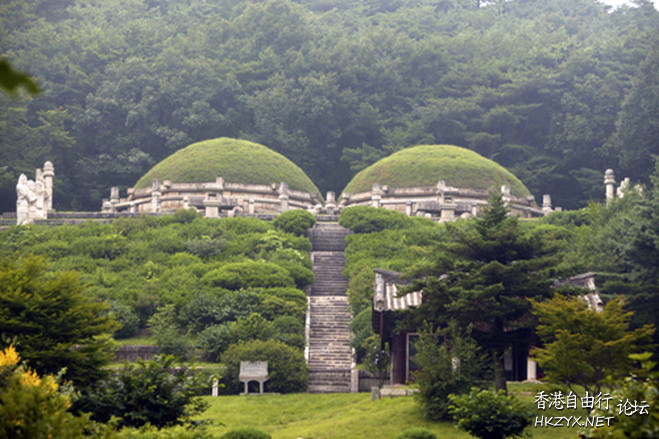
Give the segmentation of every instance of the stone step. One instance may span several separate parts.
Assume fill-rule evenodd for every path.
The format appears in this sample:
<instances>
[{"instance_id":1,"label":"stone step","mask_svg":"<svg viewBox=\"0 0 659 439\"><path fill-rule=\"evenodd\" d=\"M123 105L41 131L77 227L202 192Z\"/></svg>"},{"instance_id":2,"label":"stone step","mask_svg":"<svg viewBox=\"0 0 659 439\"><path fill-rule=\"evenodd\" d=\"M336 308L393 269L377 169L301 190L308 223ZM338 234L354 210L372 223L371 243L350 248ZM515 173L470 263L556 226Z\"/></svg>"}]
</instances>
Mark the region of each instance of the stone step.
<instances>
[{"instance_id":1,"label":"stone step","mask_svg":"<svg viewBox=\"0 0 659 439\"><path fill-rule=\"evenodd\" d=\"M308 388L310 393L335 393L350 392L350 369L338 370L311 369L309 376L309 386Z\"/></svg>"},{"instance_id":2,"label":"stone step","mask_svg":"<svg viewBox=\"0 0 659 439\"><path fill-rule=\"evenodd\" d=\"M308 350L308 364L310 368L309 383L309 392L317 393L326 392L348 392L350 388L352 356L352 350L350 346L351 331L349 326L351 318L347 295L348 279L342 275L345 268L345 237L351 232L335 224L317 224L308 232L312 245L312 257L315 280L311 287L309 309L309 328L307 344Z\"/></svg>"}]
</instances>

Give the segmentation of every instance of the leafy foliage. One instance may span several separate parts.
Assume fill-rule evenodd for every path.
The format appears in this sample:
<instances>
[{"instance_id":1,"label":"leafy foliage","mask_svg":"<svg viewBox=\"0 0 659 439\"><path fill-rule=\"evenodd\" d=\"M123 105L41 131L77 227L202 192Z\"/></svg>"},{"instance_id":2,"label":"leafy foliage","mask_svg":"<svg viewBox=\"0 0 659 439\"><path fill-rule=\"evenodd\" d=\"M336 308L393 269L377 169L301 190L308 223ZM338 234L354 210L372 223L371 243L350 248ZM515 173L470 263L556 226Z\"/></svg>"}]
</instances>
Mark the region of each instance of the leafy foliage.
<instances>
[{"instance_id":1,"label":"leafy foliage","mask_svg":"<svg viewBox=\"0 0 659 439\"><path fill-rule=\"evenodd\" d=\"M619 401L615 408L612 404L607 410L601 407L594 410L591 416L610 416L614 419L609 425L591 429L580 436L585 438L598 439L608 438L613 439L642 439L656 437L659 432L659 413L655 410L651 410L659 401L659 390L657 386L657 378L659 374L655 371L656 363L650 360L652 353L632 354L631 359L641 362L642 366L640 370L624 378L613 381L611 396L613 401Z\"/></svg>"},{"instance_id":2,"label":"leafy foliage","mask_svg":"<svg viewBox=\"0 0 659 439\"><path fill-rule=\"evenodd\" d=\"M264 262L246 261L243 262L227 264L215 270L208 272L201 280L210 286L233 290L237 290L243 287L260 287L264 288L285 287L290 287L295 284L288 271L276 264Z\"/></svg>"},{"instance_id":3,"label":"leafy foliage","mask_svg":"<svg viewBox=\"0 0 659 439\"><path fill-rule=\"evenodd\" d=\"M159 428L189 421L193 416L204 411L207 404L197 396L201 388L208 385L194 369L186 366L175 366L174 356L157 356L154 360L148 361L139 360L133 364L127 363L102 386L94 392L89 393L79 404L80 409L93 411L93 418L103 422L109 421L112 416L119 418L118 426L128 426L139 427L148 423Z\"/></svg>"},{"instance_id":4,"label":"leafy foliage","mask_svg":"<svg viewBox=\"0 0 659 439\"><path fill-rule=\"evenodd\" d=\"M241 429L235 429L228 432L222 435L220 439L269 439L272 437L268 434L260 430L252 428L245 428Z\"/></svg>"},{"instance_id":5,"label":"leafy foliage","mask_svg":"<svg viewBox=\"0 0 659 439\"><path fill-rule=\"evenodd\" d=\"M417 397L421 404L424 416L432 420L451 420L449 413L449 394L464 394L473 386L483 380L484 358L478 351L476 343L466 334L460 334L456 328L447 329L436 333L430 332L428 325L421 335L417 344L418 352L414 360L419 366L420 370L415 377L420 389Z\"/></svg>"},{"instance_id":6,"label":"leafy foliage","mask_svg":"<svg viewBox=\"0 0 659 439\"><path fill-rule=\"evenodd\" d=\"M340 215L339 222L342 226L350 229L356 233L369 233L387 230L394 230L408 227L412 224L412 220L407 216L394 211L383 208L375 210L373 208L364 206L355 206L343 210Z\"/></svg>"},{"instance_id":7,"label":"leafy foliage","mask_svg":"<svg viewBox=\"0 0 659 439\"><path fill-rule=\"evenodd\" d=\"M242 390L238 378L240 361L267 361L269 380L265 382L265 391L285 393L302 392L306 390L308 382L308 369L302 352L283 343L271 340L265 341L253 340L245 343L233 345L222 355L221 360L226 366L225 375L226 390L231 393L237 393Z\"/></svg>"},{"instance_id":8,"label":"leafy foliage","mask_svg":"<svg viewBox=\"0 0 659 439\"><path fill-rule=\"evenodd\" d=\"M313 226L316 222L315 216L306 210L298 209L283 212L276 217L273 222L274 227L287 233L291 233L298 236L306 236L307 230Z\"/></svg>"},{"instance_id":9,"label":"leafy foliage","mask_svg":"<svg viewBox=\"0 0 659 439\"><path fill-rule=\"evenodd\" d=\"M595 0L486 2L450 1L325 2L316 0L248 2L194 0L181 4L134 0L128 4L115 0L83 5L65 0L53 6L10 0L2 8L2 51L17 69L29 71L44 92L36 99L1 99L0 209L10 211L17 176L50 159L58 171L55 197L57 209L96 209L110 186L132 187L153 165L190 144L224 136L260 142L291 159L324 190L341 190L357 171L402 148L422 144L452 144L464 146L511 169L534 194L551 193L557 204L570 209L600 197L602 164L632 172L641 163L637 177L646 182L652 169L639 161L652 152L652 109L657 12L649 2L611 12ZM117 9L123 13L108 20Z\"/></svg>"},{"instance_id":10,"label":"leafy foliage","mask_svg":"<svg viewBox=\"0 0 659 439\"><path fill-rule=\"evenodd\" d=\"M72 272L50 273L44 257L35 256L17 257L19 256L0 258L0 341L5 346L11 342L15 343L30 367L40 374L56 374L62 369L66 369L65 378L81 385L87 385L95 382L108 373L101 367L108 363L112 355L112 344L108 335L118 327L113 317L107 314L106 305L92 301L88 296L79 276Z\"/></svg>"},{"instance_id":11,"label":"leafy foliage","mask_svg":"<svg viewBox=\"0 0 659 439\"><path fill-rule=\"evenodd\" d=\"M40 376L33 370L19 364L20 357L12 345L0 352L0 436L8 438L41 438L66 439L74 437L81 437L92 430L97 430L96 426L89 420L89 415L75 416L67 410L71 407L70 391L59 392L60 386L57 378L52 375ZM102 437L101 431L95 431L94 437Z\"/></svg>"},{"instance_id":12,"label":"leafy foliage","mask_svg":"<svg viewBox=\"0 0 659 439\"><path fill-rule=\"evenodd\" d=\"M426 278L413 281L412 291L424 290L424 300L412 317L415 327L421 327L427 321L434 329L447 327L454 322L464 332L474 323L472 334L481 347L490 353L495 377L496 388L505 390L506 386L503 363L504 351L525 335L520 329L532 327L529 298L543 299L552 296L552 279L555 274L556 256L548 242L539 235L526 232L520 227L518 218L507 216L508 210L499 194L493 193L489 201L490 205L481 217L463 224L450 223L446 226L451 238L450 242L440 244L440 251L434 264L419 270L417 274Z\"/></svg>"},{"instance_id":13,"label":"leafy foliage","mask_svg":"<svg viewBox=\"0 0 659 439\"><path fill-rule=\"evenodd\" d=\"M572 388L576 385L581 386L591 394L598 394L607 377L621 378L631 372L633 362L628 356L644 349L643 343L648 343L654 330L650 324L630 332L629 323L632 313L623 311L623 299L619 297L608 302L601 314L589 308L581 298L569 299L561 295L557 295L549 301L543 303L533 302L534 313L539 319L537 331L544 343L544 347L533 349L532 354L545 373L546 380L550 382L564 384Z\"/></svg>"},{"instance_id":14,"label":"leafy foliage","mask_svg":"<svg viewBox=\"0 0 659 439\"><path fill-rule=\"evenodd\" d=\"M512 396L507 396L502 390L495 394L487 390L472 389L470 393L462 395L450 395L451 403L450 411L453 417L457 420L458 426L476 437L483 439L502 439L513 436L519 436L529 424L533 413Z\"/></svg>"}]
</instances>

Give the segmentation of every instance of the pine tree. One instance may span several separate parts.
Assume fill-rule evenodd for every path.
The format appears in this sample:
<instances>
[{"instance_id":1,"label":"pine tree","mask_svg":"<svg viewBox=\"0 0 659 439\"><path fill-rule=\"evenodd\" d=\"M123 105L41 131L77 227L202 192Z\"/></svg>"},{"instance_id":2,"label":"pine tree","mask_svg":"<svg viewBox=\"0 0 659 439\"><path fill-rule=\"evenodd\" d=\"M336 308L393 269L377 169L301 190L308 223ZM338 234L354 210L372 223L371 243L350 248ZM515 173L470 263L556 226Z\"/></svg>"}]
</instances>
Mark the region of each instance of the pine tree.
<instances>
[{"instance_id":1,"label":"pine tree","mask_svg":"<svg viewBox=\"0 0 659 439\"><path fill-rule=\"evenodd\" d=\"M489 353L494 371L496 390L506 390L506 384L503 359L507 349L520 341L526 341L533 325L529 298L540 300L551 296L554 268L557 262L557 257L551 246L538 235L526 232L521 226L517 218L509 216L509 210L500 194L491 194L489 206L482 217L468 223L446 225L450 238L448 242L440 244L437 261L429 271L416 274L425 275L424 279L413 284L414 289L423 288L424 301L413 318L417 326L427 322L437 328L447 327L451 321L464 329L473 324L472 336L476 339L481 348Z\"/></svg>"},{"instance_id":2,"label":"pine tree","mask_svg":"<svg viewBox=\"0 0 659 439\"><path fill-rule=\"evenodd\" d=\"M106 375L102 367L111 359L111 341L107 335L118 327L113 318L106 311L107 306L101 303L94 302L84 295L84 288L76 272L48 272L44 258L36 256L0 258L0 349L12 343L20 350L22 358L40 375L55 374L66 367L65 378L83 386L93 383Z\"/></svg>"}]
</instances>

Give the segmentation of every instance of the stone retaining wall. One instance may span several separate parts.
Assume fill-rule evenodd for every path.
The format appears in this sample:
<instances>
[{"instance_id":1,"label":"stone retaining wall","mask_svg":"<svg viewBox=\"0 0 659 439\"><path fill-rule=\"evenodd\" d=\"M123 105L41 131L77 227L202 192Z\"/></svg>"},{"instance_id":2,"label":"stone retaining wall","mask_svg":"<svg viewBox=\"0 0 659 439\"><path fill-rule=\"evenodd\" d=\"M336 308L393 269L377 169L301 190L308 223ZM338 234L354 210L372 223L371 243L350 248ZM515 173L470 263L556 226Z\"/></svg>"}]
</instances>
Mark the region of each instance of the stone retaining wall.
<instances>
[{"instance_id":1,"label":"stone retaining wall","mask_svg":"<svg viewBox=\"0 0 659 439\"><path fill-rule=\"evenodd\" d=\"M116 351L114 362L135 362L140 358L143 360L152 360L159 352L158 347L151 345L125 345Z\"/></svg>"}]
</instances>

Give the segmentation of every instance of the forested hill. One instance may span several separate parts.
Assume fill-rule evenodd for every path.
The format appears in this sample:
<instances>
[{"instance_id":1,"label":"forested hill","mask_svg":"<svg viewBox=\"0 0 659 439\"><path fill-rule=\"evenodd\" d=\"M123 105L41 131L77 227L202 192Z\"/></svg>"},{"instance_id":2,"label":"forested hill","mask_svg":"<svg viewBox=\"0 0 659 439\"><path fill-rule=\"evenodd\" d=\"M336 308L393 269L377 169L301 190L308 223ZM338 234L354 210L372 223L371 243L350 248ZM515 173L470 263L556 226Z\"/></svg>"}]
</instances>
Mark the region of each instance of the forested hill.
<instances>
[{"instance_id":1,"label":"forested hill","mask_svg":"<svg viewBox=\"0 0 659 439\"><path fill-rule=\"evenodd\" d=\"M355 172L398 149L422 143L454 144L471 148L511 169L536 196L550 192L556 204L568 208L580 207L591 198L602 199L603 169L614 167L618 175L646 181L653 168L651 154L658 154L659 14L648 1L638 0L638 7L612 11L594 0L267 0L4 0L0 5L0 55L36 78L44 90L38 97L0 97L0 212L14 209L17 176L51 160L56 167L55 208L98 210L111 185L130 187L156 162L194 141L223 136L250 139L277 150L302 167L322 191L341 191Z\"/></svg>"}]
</instances>

